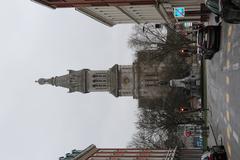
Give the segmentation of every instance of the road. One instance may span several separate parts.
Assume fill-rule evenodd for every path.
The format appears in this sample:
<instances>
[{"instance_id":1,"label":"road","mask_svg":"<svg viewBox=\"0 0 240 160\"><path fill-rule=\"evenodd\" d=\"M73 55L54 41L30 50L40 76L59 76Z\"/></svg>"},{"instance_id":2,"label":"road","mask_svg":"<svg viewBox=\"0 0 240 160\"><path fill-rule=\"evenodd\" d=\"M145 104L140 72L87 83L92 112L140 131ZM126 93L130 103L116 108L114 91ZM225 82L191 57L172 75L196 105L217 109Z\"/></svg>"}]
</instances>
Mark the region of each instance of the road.
<instances>
[{"instance_id":1,"label":"road","mask_svg":"<svg viewBox=\"0 0 240 160\"><path fill-rule=\"evenodd\" d=\"M222 25L221 46L221 50L217 53L215 55L211 61L207 60L205 62L206 67L207 85L207 104L210 109L208 119L213 129L213 131L217 139L218 143L222 143L220 141L221 138L224 145L230 160L236 160L240 159L240 25L228 24L223 22Z\"/></svg>"}]
</instances>

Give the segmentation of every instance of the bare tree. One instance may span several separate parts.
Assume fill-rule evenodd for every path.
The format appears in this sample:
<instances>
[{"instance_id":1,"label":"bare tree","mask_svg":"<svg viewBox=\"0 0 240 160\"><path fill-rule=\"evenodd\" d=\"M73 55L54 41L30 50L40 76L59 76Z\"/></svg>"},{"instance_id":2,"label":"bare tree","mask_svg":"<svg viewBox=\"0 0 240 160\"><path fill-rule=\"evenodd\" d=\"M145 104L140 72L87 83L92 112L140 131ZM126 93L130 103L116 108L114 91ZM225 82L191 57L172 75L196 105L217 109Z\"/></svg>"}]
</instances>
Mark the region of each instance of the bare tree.
<instances>
[{"instance_id":1,"label":"bare tree","mask_svg":"<svg viewBox=\"0 0 240 160\"><path fill-rule=\"evenodd\" d=\"M178 137L178 126L189 124L201 125L204 124L204 120L196 115L198 114L186 113L180 113L179 108L180 104L188 108L185 97L180 94L177 90L172 90L167 97L150 101L150 103L145 103L145 107L139 108L138 119L136 123L137 128L137 132L134 136L130 144L131 147L137 147L162 148L166 148L176 146L183 147L184 145L180 137Z\"/></svg>"},{"instance_id":2,"label":"bare tree","mask_svg":"<svg viewBox=\"0 0 240 160\"><path fill-rule=\"evenodd\" d=\"M141 25L138 25L134 26L134 32L130 37L129 42L129 46L137 51L144 50L164 50L164 53L175 52L182 48L183 47L188 48L192 48L192 45L193 41L183 36L167 25L163 25L159 28L155 28L155 24L145 24Z\"/></svg>"},{"instance_id":3,"label":"bare tree","mask_svg":"<svg viewBox=\"0 0 240 160\"><path fill-rule=\"evenodd\" d=\"M165 144L164 144L166 140L167 136L162 132L152 132L149 130L143 129L139 129L136 134L135 133L131 141L128 145L129 148L146 148L151 149L162 148L166 148Z\"/></svg>"},{"instance_id":4,"label":"bare tree","mask_svg":"<svg viewBox=\"0 0 240 160\"><path fill-rule=\"evenodd\" d=\"M169 89L164 91L166 96L163 96L159 98L151 99L139 97L139 103L140 107L139 109L138 120L136 123L137 131L129 145L129 147L146 148L160 148L173 147L174 145L183 146L181 139L177 136L177 130L179 125L188 124L202 124L203 120L190 114L181 114L178 109L180 104L189 107L187 99L188 97L184 95L182 89L172 89L166 85ZM178 56L177 52L183 47L192 47L192 41L184 37L176 32L171 28L165 25L164 25L158 29L155 28L153 24L145 24L143 25L135 26L134 31L129 40L129 46L136 50L136 60L138 76L139 81L141 81L142 70L141 66L152 68L157 65L164 64L164 68L157 72L159 80L168 81L175 78L182 78L188 75L190 71L190 67L182 57Z\"/></svg>"}]
</instances>

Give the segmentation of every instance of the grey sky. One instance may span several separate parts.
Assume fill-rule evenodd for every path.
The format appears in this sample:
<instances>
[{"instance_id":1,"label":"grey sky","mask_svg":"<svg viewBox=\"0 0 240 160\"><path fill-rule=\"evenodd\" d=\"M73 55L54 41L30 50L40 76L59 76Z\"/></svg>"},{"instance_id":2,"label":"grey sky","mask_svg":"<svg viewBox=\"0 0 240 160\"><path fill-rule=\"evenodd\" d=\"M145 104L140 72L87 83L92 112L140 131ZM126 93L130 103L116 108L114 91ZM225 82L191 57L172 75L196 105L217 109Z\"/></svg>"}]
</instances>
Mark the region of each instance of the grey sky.
<instances>
[{"instance_id":1,"label":"grey sky","mask_svg":"<svg viewBox=\"0 0 240 160\"><path fill-rule=\"evenodd\" d=\"M131 64L133 59L133 51L127 47L127 40L131 30L131 25L121 25L111 28L105 26L71 9L64 9L52 10L26 0L2 1L0 8L1 29L0 32L1 37L0 70L1 99L0 106L0 147L1 159L8 160L18 159L19 160L54 160L75 148L82 149L93 143L100 147L125 147L135 130L134 122L136 121L137 102L131 98L116 98L108 93L96 93L84 94L76 93L68 94L66 89L49 86L39 86L33 81L41 77L48 77L65 74L67 69L73 69L75 70L84 68L95 69L107 69L116 64Z\"/></svg>"}]
</instances>

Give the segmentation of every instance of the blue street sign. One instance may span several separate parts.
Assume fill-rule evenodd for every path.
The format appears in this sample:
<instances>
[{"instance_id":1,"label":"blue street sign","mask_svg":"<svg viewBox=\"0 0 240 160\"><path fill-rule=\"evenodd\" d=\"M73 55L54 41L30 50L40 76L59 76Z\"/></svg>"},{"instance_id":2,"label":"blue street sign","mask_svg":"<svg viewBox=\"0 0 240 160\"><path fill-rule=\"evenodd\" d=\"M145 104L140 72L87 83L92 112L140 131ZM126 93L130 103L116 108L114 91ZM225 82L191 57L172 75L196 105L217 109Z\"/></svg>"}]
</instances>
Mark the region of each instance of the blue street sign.
<instances>
[{"instance_id":1,"label":"blue street sign","mask_svg":"<svg viewBox=\"0 0 240 160\"><path fill-rule=\"evenodd\" d=\"M174 7L174 16L177 17L184 17L185 15L185 8L183 7Z\"/></svg>"}]
</instances>

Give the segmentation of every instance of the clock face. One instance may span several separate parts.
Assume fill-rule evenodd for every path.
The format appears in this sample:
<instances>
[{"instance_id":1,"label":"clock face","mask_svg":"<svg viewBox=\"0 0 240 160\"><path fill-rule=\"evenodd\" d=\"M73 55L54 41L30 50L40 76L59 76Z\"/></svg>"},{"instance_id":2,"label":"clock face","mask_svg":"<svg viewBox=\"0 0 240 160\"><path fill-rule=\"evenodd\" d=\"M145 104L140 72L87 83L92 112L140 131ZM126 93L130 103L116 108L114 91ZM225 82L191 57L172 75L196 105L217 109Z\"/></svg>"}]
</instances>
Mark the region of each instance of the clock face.
<instances>
[{"instance_id":1,"label":"clock face","mask_svg":"<svg viewBox=\"0 0 240 160\"><path fill-rule=\"evenodd\" d=\"M124 77L123 79L123 83L126 85L129 84L130 80L128 77Z\"/></svg>"}]
</instances>

